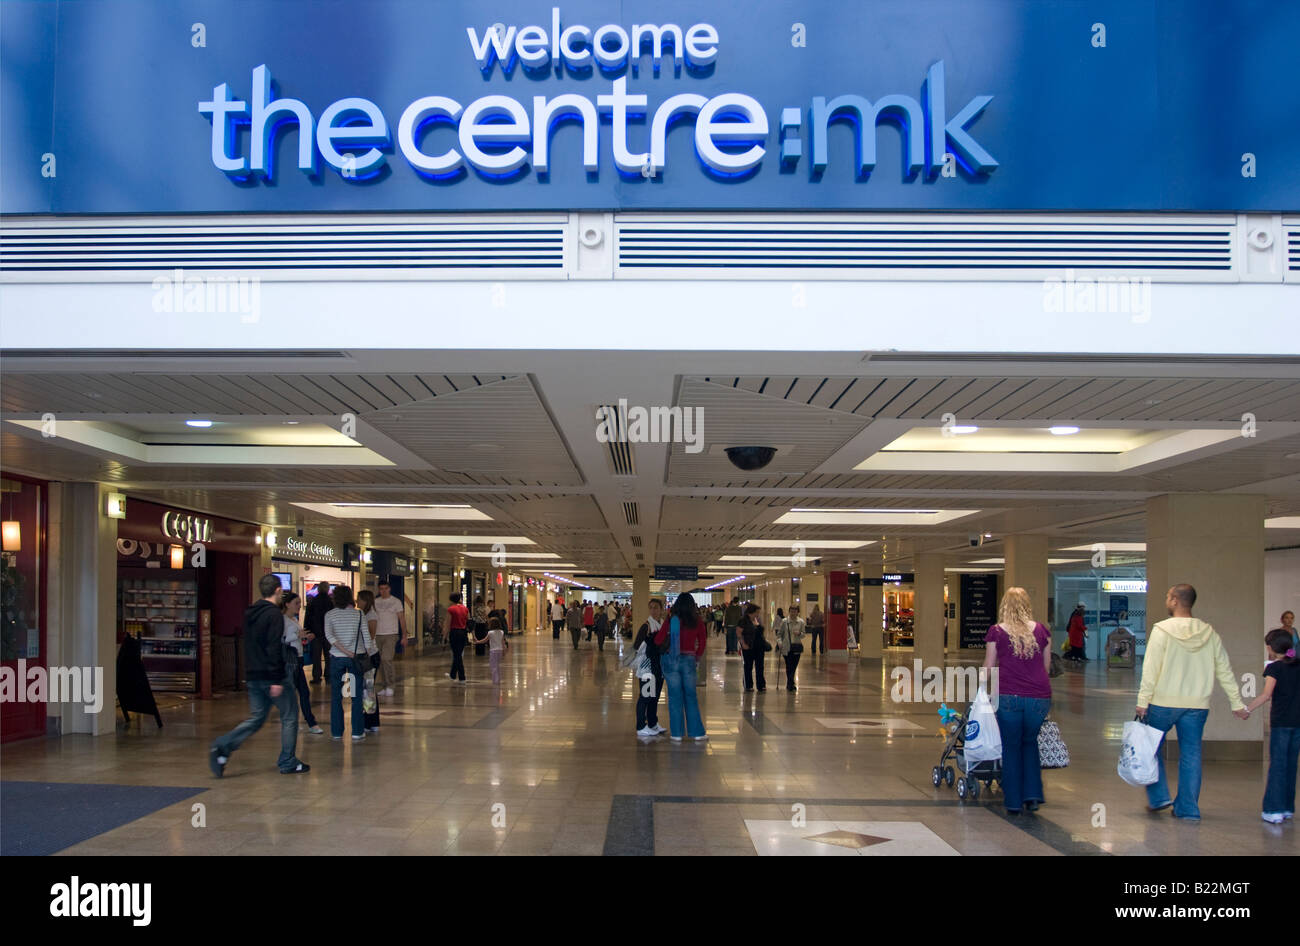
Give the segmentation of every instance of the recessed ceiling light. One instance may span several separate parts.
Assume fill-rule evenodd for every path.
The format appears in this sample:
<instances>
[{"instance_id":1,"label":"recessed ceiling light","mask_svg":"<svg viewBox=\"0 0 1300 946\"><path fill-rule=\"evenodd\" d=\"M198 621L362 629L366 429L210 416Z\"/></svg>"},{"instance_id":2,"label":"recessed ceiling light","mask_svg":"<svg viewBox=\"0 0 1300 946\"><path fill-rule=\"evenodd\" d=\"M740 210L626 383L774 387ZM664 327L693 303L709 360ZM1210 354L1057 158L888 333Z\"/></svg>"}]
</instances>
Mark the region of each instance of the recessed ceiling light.
<instances>
[{"instance_id":1,"label":"recessed ceiling light","mask_svg":"<svg viewBox=\"0 0 1300 946\"><path fill-rule=\"evenodd\" d=\"M1080 428L1076 426L1054 426L1049 428L1050 433L1057 436L1066 436L1079 433Z\"/></svg>"},{"instance_id":2,"label":"recessed ceiling light","mask_svg":"<svg viewBox=\"0 0 1300 946\"><path fill-rule=\"evenodd\" d=\"M208 428L213 426L213 422L209 420L191 419L185 422L187 426L198 428Z\"/></svg>"},{"instance_id":3,"label":"recessed ceiling light","mask_svg":"<svg viewBox=\"0 0 1300 946\"><path fill-rule=\"evenodd\" d=\"M283 422L287 425L296 425L300 424L300 422L295 420L294 420Z\"/></svg>"},{"instance_id":4,"label":"recessed ceiling light","mask_svg":"<svg viewBox=\"0 0 1300 946\"><path fill-rule=\"evenodd\" d=\"M947 428L951 434L962 435L972 434L978 432L979 428L978 426L970 425L958 425Z\"/></svg>"}]
</instances>

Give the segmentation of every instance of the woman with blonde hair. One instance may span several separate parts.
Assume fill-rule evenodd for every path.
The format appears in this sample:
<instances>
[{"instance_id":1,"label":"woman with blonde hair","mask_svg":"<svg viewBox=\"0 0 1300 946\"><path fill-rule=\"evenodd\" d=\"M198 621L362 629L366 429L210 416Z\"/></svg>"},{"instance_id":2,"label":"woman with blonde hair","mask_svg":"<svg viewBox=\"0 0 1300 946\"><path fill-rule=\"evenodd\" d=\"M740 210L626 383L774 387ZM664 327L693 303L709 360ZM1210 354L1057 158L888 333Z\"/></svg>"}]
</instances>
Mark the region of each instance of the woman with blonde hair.
<instances>
[{"instance_id":1,"label":"woman with blonde hair","mask_svg":"<svg viewBox=\"0 0 1300 946\"><path fill-rule=\"evenodd\" d=\"M1022 587L1010 587L1005 593L999 606L999 622L986 633L984 669L996 672L994 693L997 720L1001 735L1004 804L1009 815L1018 815L1023 808L1033 812L1044 800L1038 744L1038 734L1050 708L1051 690L1048 675L1051 653L1049 631L1033 618L1030 597Z\"/></svg>"}]
</instances>

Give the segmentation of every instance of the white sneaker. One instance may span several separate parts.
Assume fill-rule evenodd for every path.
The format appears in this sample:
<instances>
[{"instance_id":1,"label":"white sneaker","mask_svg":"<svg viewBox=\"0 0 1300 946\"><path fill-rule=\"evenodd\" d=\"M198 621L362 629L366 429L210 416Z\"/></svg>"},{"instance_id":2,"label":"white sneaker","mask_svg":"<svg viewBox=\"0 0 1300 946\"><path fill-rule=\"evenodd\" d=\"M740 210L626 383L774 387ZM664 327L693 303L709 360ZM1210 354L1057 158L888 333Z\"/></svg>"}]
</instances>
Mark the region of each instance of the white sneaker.
<instances>
[{"instance_id":1,"label":"white sneaker","mask_svg":"<svg viewBox=\"0 0 1300 946\"><path fill-rule=\"evenodd\" d=\"M641 737L652 737L657 735L656 731L647 726L637 730L637 735Z\"/></svg>"},{"instance_id":2,"label":"white sneaker","mask_svg":"<svg viewBox=\"0 0 1300 946\"><path fill-rule=\"evenodd\" d=\"M1284 820L1292 820L1294 817L1294 812L1289 811L1283 813Z\"/></svg>"},{"instance_id":3,"label":"white sneaker","mask_svg":"<svg viewBox=\"0 0 1300 946\"><path fill-rule=\"evenodd\" d=\"M309 734L318 735L324 734L324 730L318 726L313 726L308 729Z\"/></svg>"},{"instance_id":4,"label":"white sneaker","mask_svg":"<svg viewBox=\"0 0 1300 946\"><path fill-rule=\"evenodd\" d=\"M678 736L670 736L671 741L678 743L682 742L682 737Z\"/></svg>"},{"instance_id":5,"label":"white sneaker","mask_svg":"<svg viewBox=\"0 0 1300 946\"><path fill-rule=\"evenodd\" d=\"M1261 814L1262 821L1272 824L1279 824L1286 820L1284 814L1279 812L1275 813L1265 812Z\"/></svg>"},{"instance_id":6,"label":"white sneaker","mask_svg":"<svg viewBox=\"0 0 1300 946\"><path fill-rule=\"evenodd\" d=\"M694 741L699 742L703 742L708 740L708 735L702 735L701 736L693 737Z\"/></svg>"},{"instance_id":7,"label":"white sneaker","mask_svg":"<svg viewBox=\"0 0 1300 946\"><path fill-rule=\"evenodd\" d=\"M656 726L652 727L651 730L654 734L661 734L667 731L664 727L656 724Z\"/></svg>"},{"instance_id":8,"label":"white sneaker","mask_svg":"<svg viewBox=\"0 0 1300 946\"><path fill-rule=\"evenodd\" d=\"M360 735L353 735L351 738L354 743L362 741L366 738L364 733Z\"/></svg>"}]
</instances>

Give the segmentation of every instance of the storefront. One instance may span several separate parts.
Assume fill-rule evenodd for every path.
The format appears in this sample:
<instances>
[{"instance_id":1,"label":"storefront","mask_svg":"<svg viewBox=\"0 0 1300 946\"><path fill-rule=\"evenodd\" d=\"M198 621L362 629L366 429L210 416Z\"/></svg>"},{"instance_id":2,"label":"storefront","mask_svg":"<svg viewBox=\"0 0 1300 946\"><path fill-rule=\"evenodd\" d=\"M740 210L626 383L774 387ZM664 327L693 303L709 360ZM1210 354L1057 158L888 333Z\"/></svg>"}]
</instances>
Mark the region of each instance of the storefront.
<instances>
[{"instance_id":1,"label":"storefront","mask_svg":"<svg viewBox=\"0 0 1300 946\"><path fill-rule=\"evenodd\" d=\"M1085 654L1091 660L1105 659L1106 638L1119 629L1125 629L1135 637L1135 655L1140 656L1145 653L1148 626L1146 564L1081 572L1055 572L1052 576L1053 597L1050 603L1054 647L1059 651L1066 640L1069 621L1077 605L1083 603L1086 629Z\"/></svg>"},{"instance_id":2,"label":"storefront","mask_svg":"<svg viewBox=\"0 0 1300 946\"><path fill-rule=\"evenodd\" d=\"M254 598L252 567L259 551L260 527L127 497L125 501L125 517L118 522L117 557L117 618L119 643L127 634L139 640L142 659L153 690L193 693L233 683L239 679L236 640L241 632L244 611Z\"/></svg>"},{"instance_id":3,"label":"storefront","mask_svg":"<svg viewBox=\"0 0 1300 946\"><path fill-rule=\"evenodd\" d=\"M48 506L48 484L5 472L0 479L0 514L2 518L3 553L0 562L0 666L14 675L15 686L25 686L26 678L18 671L47 666ZM44 735L46 730L46 702L6 698L0 705L0 742Z\"/></svg>"},{"instance_id":4,"label":"storefront","mask_svg":"<svg viewBox=\"0 0 1300 946\"><path fill-rule=\"evenodd\" d=\"M864 581L864 585L882 588L883 625L883 645L911 647L914 643L914 615L915 597L913 573L886 573L879 579L869 578Z\"/></svg>"},{"instance_id":5,"label":"storefront","mask_svg":"<svg viewBox=\"0 0 1300 946\"><path fill-rule=\"evenodd\" d=\"M332 588L339 585L353 586L356 572L344 569L343 543L307 534L297 534L290 536L276 536L272 562L273 573L280 577L282 586L297 593L305 601L316 594L318 585L324 583Z\"/></svg>"}]
</instances>

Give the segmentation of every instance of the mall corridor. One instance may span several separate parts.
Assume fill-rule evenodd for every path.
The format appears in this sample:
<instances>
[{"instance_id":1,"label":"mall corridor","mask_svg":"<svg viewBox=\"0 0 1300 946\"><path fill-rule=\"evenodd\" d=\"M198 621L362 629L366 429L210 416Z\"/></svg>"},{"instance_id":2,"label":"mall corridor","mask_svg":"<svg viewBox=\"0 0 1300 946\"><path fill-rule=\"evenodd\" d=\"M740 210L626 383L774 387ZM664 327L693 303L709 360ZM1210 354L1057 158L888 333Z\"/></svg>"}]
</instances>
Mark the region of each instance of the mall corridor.
<instances>
[{"instance_id":1,"label":"mall corridor","mask_svg":"<svg viewBox=\"0 0 1300 946\"><path fill-rule=\"evenodd\" d=\"M184 797L111 830L112 810L96 815L102 830L60 852L73 855L332 854L341 846L360 854L955 855L1061 854L1272 855L1300 853L1294 828L1261 823L1257 811L1265 767L1259 761L1206 763L1200 825L1190 826L1146 812L1145 795L1115 778L1121 724L1131 716L1136 683L1132 669L1107 671L1100 661L1054 679L1053 715L1070 750L1070 767L1045 772L1046 803L1036 815L1009 818L996 792L961 802L952 788L931 786L930 772L944 745L935 706L891 701L887 674L912 662L907 649L890 649L882 662L809 657L800 665L797 694L771 684L766 693L741 693L741 660L723 655L723 638L710 638L700 696L708 743L639 740L633 733L634 681L611 644L601 653L584 641L578 651L546 632L512 636L500 691L490 685L486 658L467 657L469 683L463 687L446 678L448 659L440 654L398 661L402 681L382 708L381 732L356 745L301 733L298 750L312 772L289 780L276 772L277 728L273 720L235 755L219 782L207 770L206 748L213 736L247 715L244 694L231 691L212 701L185 700L166 707L162 731L148 718L110 736L22 742L4 748L5 780L174 787ZM328 719L327 688L313 687L317 716ZM206 806L205 827L193 826L195 802Z\"/></svg>"}]
</instances>

